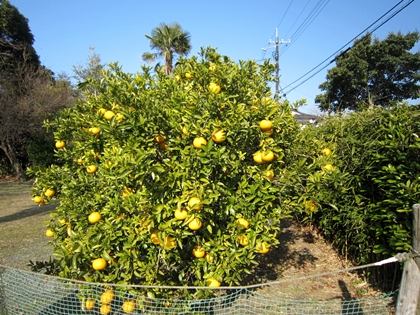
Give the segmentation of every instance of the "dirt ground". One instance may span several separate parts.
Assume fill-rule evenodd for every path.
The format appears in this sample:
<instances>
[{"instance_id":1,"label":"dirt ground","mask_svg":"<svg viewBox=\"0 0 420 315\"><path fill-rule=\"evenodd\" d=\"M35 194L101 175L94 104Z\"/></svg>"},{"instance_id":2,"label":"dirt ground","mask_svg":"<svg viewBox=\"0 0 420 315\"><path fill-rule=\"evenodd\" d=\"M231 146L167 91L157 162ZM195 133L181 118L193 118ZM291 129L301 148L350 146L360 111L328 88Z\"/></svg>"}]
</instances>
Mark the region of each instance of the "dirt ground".
<instances>
[{"instance_id":1,"label":"dirt ground","mask_svg":"<svg viewBox=\"0 0 420 315\"><path fill-rule=\"evenodd\" d=\"M330 245L313 228L302 226L292 220L287 220L282 223L281 232L278 237L280 241L279 247L270 251L263 259L262 263L255 268L252 278L245 279L245 282L260 283L290 279L292 281L260 288L259 292L299 299L345 299L376 296L383 293L373 289L364 279L355 273L340 273L296 281L295 279L348 268L352 267L344 261L335 253ZM29 270L28 261L48 260L52 252L52 248L48 244L48 240L45 234L45 225L44 220L49 220L49 212L53 209L54 205L38 207L31 199L30 191L32 182L21 183L9 181L0 181L0 264Z\"/></svg>"}]
</instances>

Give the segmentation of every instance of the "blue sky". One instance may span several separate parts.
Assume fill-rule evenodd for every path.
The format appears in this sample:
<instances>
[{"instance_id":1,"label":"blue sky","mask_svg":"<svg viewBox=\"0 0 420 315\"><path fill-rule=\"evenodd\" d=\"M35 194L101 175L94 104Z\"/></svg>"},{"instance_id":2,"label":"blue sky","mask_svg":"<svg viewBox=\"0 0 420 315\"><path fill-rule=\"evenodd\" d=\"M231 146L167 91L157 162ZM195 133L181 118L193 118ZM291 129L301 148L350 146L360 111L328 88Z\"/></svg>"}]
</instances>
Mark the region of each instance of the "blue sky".
<instances>
[{"instance_id":1,"label":"blue sky","mask_svg":"<svg viewBox=\"0 0 420 315\"><path fill-rule=\"evenodd\" d=\"M64 72L71 76L74 65L85 64L89 54L89 46L93 47L104 63L117 62L122 66L124 71L134 73L138 71L143 63L140 57L143 52L150 51L149 41L143 34L150 34L153 28L163 22L167 23L178 22L183 28L191 33L192 50L190 55L196 55L200 48L209 46L218 48L219 53L229 56L235 61L252 59L257 60L271 57L275 48L268 48L264 54L262 48L274 46L268 42L275 39L275 28L279 27L279 40L293 39L289 45L280 44L280 87L285 87L322 63L312 74L326 65L323 61L332 59L336 52L393 7L398 6L389 15L412 0L234 0L195 1L191 0L164 0L158 1L126 0L113 1L109 0L9 0L29 21L29 25L35 38L34 46L44 65L57 73ZM328 69L335 65L333 63L296 88L307 76L285 89L287 99L293 102L305 97L308 105L302 108L303 113L320 114L314 102L315 96L321 92L317 87L324 81ZM373 33L378 39L384 39L390 31L406 33L420 28L420 0L416 0ZM418 43L413 51L420 51Z\"/></svg>"}]
</instances>

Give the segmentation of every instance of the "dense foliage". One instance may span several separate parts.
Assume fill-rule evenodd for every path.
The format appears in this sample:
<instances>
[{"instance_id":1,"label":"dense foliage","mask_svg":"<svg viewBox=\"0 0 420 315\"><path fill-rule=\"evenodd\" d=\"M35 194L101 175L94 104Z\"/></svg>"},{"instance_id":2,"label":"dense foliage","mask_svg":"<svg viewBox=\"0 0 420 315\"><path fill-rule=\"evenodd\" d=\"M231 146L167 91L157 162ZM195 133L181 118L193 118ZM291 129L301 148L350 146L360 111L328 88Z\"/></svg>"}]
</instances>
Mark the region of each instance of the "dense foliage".
<instances>
[{"instance_id":1,"label":"dense foliage","mask_svg":"<svg viewBox=\"0 0 420 315\"><path fill-rule=\"evenodd\" d=\"M318 86L324 93L317 96L315 100L321 110L328 112L342 112L348 110L362 110L369 107L378 106L386 107L392 102L419 98L420 66L420 52L410 52L420 38L419 32L415 31L404 35L400 33L390 33L385 40L373 39L370 33L355 41L351 49L341 53L336 58L336 66L328 70L327 81Z\"/></svg>"},{"instance_id":2,"label":"dense foliage","mask_svg":"<svg viewBox=\"0 0 420 315\"><path fill-rule=\"evenodd\" d=\"M412 206L419 202L420 160L420 140L419 107L402 104L385 109L377 108L359 113L355 113L343 116L326 118L316 127L309 127L304 130L301 152L306 162L299 165L303 180L298 192L301 197L312 200L316 204L310 217L304 216L307 221L319 227L322 232L337 248L341 254L358 263L366 263L373 259L373 254L392 255L402 251L410 251L412 218L411 213ZM330 149L317 155L321 147ZM325 164L331 164L331 171L325 168Z\"/></svg>"},{"instance_id":3,"label":"dense foliage","mask_svg":"<svg viewBox=\"0 0 420 315\"><path fill-rule=\"evenodd\" d=\"M172 77L160 72L153 76L148 68L135 75L124 73L118 65L112 64L100 80L92 80L86 83L92 86L74 107L63 111L57 119L46 124L53 131L56 140L57 154L62 166L54 165L38 174L33 190L36 202L43 204L56 197L60 203L52 215L47 235L53 239L61 277L82 278L88 281L159 285L230 285L240 283L243 274L277 243L278 224L281 219L290 215L291 208L283 201L288 180L283 170L293 161L292 151L299 127L287 102L278 103L269 98L270 90L267 84L272 78L273 66L266 62L262 66L253 61L242 61L238 64L210 48L202 50L198 58L180 59Z\"/></svg>"}]
</instances>

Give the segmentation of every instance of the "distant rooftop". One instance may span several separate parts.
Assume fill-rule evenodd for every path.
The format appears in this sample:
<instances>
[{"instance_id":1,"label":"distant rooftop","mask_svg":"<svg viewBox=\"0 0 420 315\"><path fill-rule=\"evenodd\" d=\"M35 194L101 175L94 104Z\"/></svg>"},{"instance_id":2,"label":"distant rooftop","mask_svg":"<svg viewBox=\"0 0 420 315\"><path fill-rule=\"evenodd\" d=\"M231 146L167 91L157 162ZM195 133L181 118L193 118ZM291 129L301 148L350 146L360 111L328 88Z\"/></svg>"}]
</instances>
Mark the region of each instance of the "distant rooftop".
<instances>
[{"instance_id":1,"label":"distant rooftop","mask_svg":"<svg viewBox=\"0 0 420 315\"><path fill-rule=\"evenodd\" d=\"M301 124L311 123L312 124L316 123L319 119L321 117L314 115L308 114L297 111L293 111L292 113L295 117L297 121Z\"/></svg>"}]
</instances>

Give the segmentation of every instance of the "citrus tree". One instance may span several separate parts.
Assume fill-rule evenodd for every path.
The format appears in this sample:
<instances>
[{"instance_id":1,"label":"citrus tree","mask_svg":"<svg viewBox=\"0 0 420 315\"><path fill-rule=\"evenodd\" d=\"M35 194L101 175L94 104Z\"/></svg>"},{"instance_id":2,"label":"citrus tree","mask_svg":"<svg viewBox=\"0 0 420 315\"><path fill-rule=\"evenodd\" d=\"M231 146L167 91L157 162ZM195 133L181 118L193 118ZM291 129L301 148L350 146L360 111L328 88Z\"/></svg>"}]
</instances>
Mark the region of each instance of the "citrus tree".
<instances>
[{"instance_id":1,"label":"citrus tree","mask_svg":"<svg viewBox=\"0 0 420 315\"><path fill-rule=\"evenodd\" d=\"M161 72L154 74L147 68L135 75L124 73L117 64L111 64L100 79L85 82L93 88L72 108L64 110L58 118L45 124L54 132L56 151L59 163L37 174L33 189L34 201L41 204L57 199L60 204L51 214L47 233L55 247L54 254L62 277L82 279L93 282L132 284L214 286L239 284L244 273L251 273L251 265L258 263L258 257L267 253L277 244L278 223L281 219L290 215L290 209L282 203L285 187L281 183L287 180L284 170L291 160L291 151L299 127L287 102L277 103L270 98L269 81L273 79L273 66L266 62L260 66L254 61L233 62L229 57L219 55L213 48L206 48L196 57L180 60L170 77Z\"/></svg>"}]
</instances>

